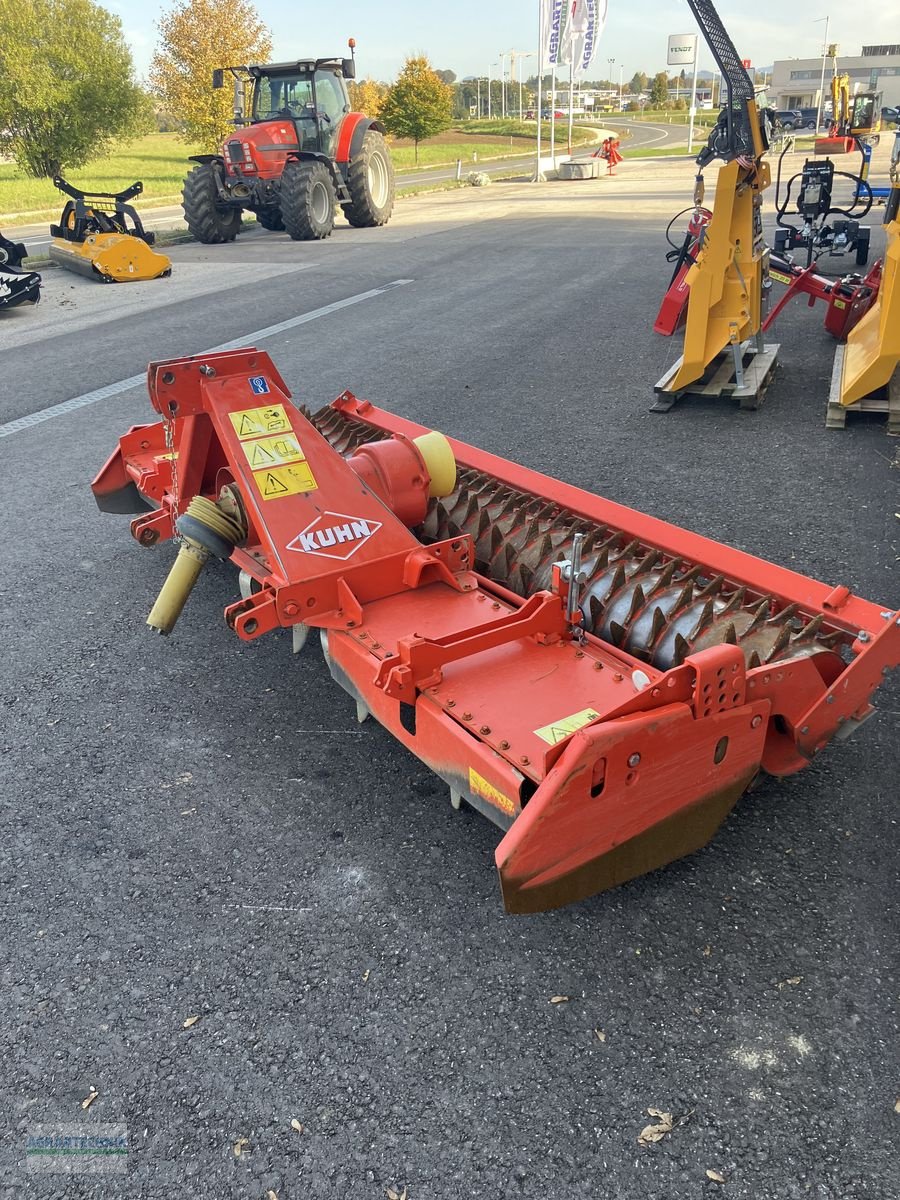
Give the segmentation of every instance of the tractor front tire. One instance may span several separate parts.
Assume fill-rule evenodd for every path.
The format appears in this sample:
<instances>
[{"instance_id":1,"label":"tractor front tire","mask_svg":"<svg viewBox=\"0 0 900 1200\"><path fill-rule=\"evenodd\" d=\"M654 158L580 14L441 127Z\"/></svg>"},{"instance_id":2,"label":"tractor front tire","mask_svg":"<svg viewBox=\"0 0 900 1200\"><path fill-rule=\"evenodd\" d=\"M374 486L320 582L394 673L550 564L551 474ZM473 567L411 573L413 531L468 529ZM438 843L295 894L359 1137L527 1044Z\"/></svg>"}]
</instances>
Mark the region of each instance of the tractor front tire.
<instances>
[{"instance_id":1,"label":"tractor front tire","mask_svg":"<svg viewBox=\"0 0 900 1200\"><path fill-rule=\"evenodd\" d=\"M280 209L276 206L271 206L256 211L255 215L258 222L264 229L271 231L282 231L285 227Z\"/></svg>"},{"instance_id":2,"label":"tractor front tire","mask_svg":"<svg viewBox=\"0 0 900 1200\"><path fill-rule=\"evenodd\" d=\"M309 161L291 161L286 164L282 175L280 197L280 210L285 229L293 240L320 240L330 236L334 226L336 197L332 177L326 165L319 160Z\"/></svg>"},{"instance_id":3,"label":"tractor front tire","mask_svg":"<svg viewBox=\"0 0 900 1200\"><path fill-rule=\"evenodd\" d=\"M395 190L393 164L383 136L377 130L369 129L365 134L360 152L347 167L346 180L351 201L342 207L348 222L355 227L374 227L386 224L391 215L394 204Z\"/></svg>"},{"instance_id":4,"label":"tractor front tire","mask_svg":"<svg viewBox=\"0 0 900 1200\"><path fill-rule=\"evenodd\" d=\"M241 227L241 211L239 207L223 206L218 202L216 176L212 163L204 163L193 168L184 180L182 206L189 231L200 242L206 244L220 244L234 240Z\"/></svg>"}]
</instances>

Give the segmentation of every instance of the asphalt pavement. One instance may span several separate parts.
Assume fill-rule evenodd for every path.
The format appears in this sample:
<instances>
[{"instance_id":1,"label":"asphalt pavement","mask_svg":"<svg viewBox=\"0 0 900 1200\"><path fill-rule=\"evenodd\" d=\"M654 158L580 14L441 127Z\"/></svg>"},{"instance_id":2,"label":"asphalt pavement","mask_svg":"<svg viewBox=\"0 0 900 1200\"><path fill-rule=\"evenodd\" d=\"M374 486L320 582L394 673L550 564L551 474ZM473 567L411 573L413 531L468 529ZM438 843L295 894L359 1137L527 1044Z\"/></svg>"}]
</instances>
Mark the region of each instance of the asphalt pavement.
<instances>
[{"instance_id":1,"label":"asphalt pavement","mask_svg":"<svg viewBox=\"0 0 900 1200\"><path fill-rule=\"evenodd\" d=\"M287 632L241 644L221 620L238 582L226 566L206 569L172 638L152 637L143 621L172 558L171 547L140 549L123 518L97 512L88 484L127 427L153 418L139 377L149 362L255 338L272 356L298 401L317 408L347 388L394 412L623 503L900 609L896 447L879 418L856 417L842 433L823 429L832 350L820 313L797 304L780 319L781 367L763 409L748 414L727 403L680 403L667 416L649 413L653 385L678 352L649 331L666 278L663 203L642 208L632 197L657 178L624 163L618 184L498 185L406 201L385 230L338 229L325 244L301 244L261 231L224 247L174 246L172 279L110 288L48 269L43 304L2 317L0 597L7 612L0 728L4 909L0 1186L2 1200L196 1196L253 1200L508 1197L548 1200L689 1200L719 1194L744 1200L891 1200L898 1195L897 772L900 690L896 676L877 692L878 715L792 779L768 779L743 799L710 846L688 859L576 906L531 918L504 915L492 863L498 831L472 810L452 811L445 786L373 722L357 725L353 701L331 680L314 640L293 657ZM28 1133L62 1126L128 1126L124 1175L29 1174L24 1157ZM650 1146L637 1142L654 1109L672 1116L672 1129ZM684 206L694 172L687 163L670 211Z\"/></svg>"}]
</instances>

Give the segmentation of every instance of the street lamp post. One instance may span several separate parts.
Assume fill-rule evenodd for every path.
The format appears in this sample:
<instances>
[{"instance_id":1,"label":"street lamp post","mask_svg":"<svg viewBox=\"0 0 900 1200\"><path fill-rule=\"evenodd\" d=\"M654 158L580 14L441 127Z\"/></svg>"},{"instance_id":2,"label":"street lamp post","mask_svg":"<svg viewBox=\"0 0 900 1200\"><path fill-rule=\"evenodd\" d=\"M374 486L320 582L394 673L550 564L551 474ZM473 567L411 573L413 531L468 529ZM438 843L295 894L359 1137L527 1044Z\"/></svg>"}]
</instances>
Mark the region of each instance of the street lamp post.
<instances>
[{"instance_id":1,"label":"street lamp post","mask_svg":"<svg viewBox=\"0 0 900 1200\"><path fill-rule=\"evenodd\" d=\"M506 116L506 87L505 64L505 60L507 56L507 52L500 52L499 56L500 60L501 103L501 115L505 120Z\"/></svg>"},{"instance_id":2,"label":"street lamp post","mask_svg":"<svg viewBox=\"0 0 900 1200\"><path fill-rule=\"evenodd\" d=\"M824 83L828 43L828 34L830 17L827 14L825 17L814 20L813 23L820 23L823 19L825 24L822 57L822 64L819 93L817 109L816 129L820 128L822 123L824 104Z\"/></svg>"},{"instance_id":3,"label":"street lamp post","mask_svg":"<svg viewBox=\"0 0 900 1200\"><path fill-rule=\"evenodd\" d=\"M613 70L615 63L615 58L611 57L607 59L610 71L609 76L609 80L610 84L614 86L613 79Z\"/></svg>"},{"instance_id":4,"label":"street lamp post","mask_svg":"<svg viewBox=\"0 0 900 1200\"><path fill-rule=\"evenodd\" d=\"M620 74L619 83L619 112L623 111L622 104L623 106L623 65L620 64L619 76Z\"/></svg>"}]
</instances>

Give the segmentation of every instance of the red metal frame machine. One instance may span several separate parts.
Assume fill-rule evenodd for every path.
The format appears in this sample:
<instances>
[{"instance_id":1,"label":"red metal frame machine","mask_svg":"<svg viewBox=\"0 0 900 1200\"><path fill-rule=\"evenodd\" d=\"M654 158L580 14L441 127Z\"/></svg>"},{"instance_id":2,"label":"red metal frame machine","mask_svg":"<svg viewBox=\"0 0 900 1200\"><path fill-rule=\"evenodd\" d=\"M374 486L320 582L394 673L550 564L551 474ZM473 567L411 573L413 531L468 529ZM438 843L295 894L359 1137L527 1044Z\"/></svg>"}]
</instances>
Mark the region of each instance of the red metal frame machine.
<instances>
[{"instance_id":1,"label":"red metal frame machine","mask_svg":"<svg viewBox=\"0 0 900 1200\"><path fill-rule=\"evenodd\" d=\"M859 598L848 587L822 584L399 419L347 393L312 418L293 405L287 388L267 354L250 349L150 364L147 387L161 421L126 432L92 486L101 509L136 513L131 533L144 547L174 539L179 551L148 624L169 633L208 557L230 559L241 575L241 596L225 609L226 625L243 641L292 626L297 647L317 627L333 679L447 783L455 804L463 797L505 831L495 853L504 900L509 912L535 912L577 900L663 865L704 845L760 771L789 776L872 714L871 695L900 657L900 614Z\"/></svg>"}]
</instances>

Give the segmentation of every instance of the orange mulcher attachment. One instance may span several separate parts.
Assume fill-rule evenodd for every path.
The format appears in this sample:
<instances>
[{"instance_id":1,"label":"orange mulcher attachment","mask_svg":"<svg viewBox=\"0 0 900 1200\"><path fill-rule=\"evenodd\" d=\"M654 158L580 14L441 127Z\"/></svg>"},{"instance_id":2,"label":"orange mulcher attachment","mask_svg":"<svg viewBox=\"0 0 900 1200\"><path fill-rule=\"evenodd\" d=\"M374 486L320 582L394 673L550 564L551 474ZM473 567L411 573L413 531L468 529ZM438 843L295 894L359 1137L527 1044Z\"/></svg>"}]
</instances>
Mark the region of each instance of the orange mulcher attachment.
<instances>
[{"instance_id":1,"label":"orange mulcher attachment","mask_svg":"<svg viewBox=\"0 0 900 1200\"><path fill-rule=\"evenodd\" d=\"M164 420L126 433L92 486L98 505L111 512L139 511L131 532L143 546L179 535L179 555L149 622L168 632L209 554L230 559L241 573L241 598L224 610L228 626L245 641L280 627L294 627L295 647L317 626L332 676L356 700L359 716L373 715L448 784L455 805L462 797L505 830L495 855L508 911L537 912L589 896L702 847L760 770L787 776L871 714L870 698L888 668L900 662L899 614L602 499L397 418L345 393L313 418L297 409L268 355L251 349L150 365L150 399Z\"/></svg>"}]
</instances>

